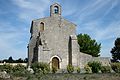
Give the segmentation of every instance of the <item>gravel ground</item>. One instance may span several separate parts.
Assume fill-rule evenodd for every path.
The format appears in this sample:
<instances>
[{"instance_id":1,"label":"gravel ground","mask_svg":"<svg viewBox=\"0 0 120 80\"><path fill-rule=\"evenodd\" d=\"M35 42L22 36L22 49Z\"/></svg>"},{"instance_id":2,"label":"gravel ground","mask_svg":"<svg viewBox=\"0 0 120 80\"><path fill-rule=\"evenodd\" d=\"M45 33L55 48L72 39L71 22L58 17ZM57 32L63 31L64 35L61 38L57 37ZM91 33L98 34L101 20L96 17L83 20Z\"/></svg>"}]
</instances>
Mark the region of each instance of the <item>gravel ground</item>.
<instances>
[{"instance_id":1,"label":"gravel ground","mask_svg":"<svg viewBox=\"0 0 120 80\"><path fill-rule=\"evenodd\" d=\"M117 73L108 73L106 74L50 74L44 75L37 77L33 75L29 76L29 78L25 77L13 77L10 79L4 79L0 78L0 80L120 80L120 72L119 74Z\"/></svg>"}]
</instances>

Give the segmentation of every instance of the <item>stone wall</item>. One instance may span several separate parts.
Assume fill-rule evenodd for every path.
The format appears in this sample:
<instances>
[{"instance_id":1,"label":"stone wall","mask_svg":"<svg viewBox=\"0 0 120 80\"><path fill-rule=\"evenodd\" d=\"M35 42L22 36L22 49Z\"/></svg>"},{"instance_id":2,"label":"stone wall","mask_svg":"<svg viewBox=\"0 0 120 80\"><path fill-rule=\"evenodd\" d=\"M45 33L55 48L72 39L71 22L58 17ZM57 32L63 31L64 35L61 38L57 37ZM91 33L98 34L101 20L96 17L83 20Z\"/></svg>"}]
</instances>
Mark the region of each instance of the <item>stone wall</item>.
<instances>
[{"instance_id":1,"label":"stone wall","mask_svg":"<svg viewBox=\"0 0 120 80\"><path fill-rule=\"evenodd\" d=\"M93 61L98 61L102 63L102 66L110 66L110 64L111 62L109 57L94 57L90 60Z\"/></svg>"},{"instance_id":2,"label":"stone wall","mask_svg":"<svg viewBox=\"0 0 120 80\"><path fill-rule=\"evenodd\" d=\"M36 61L41 62L45 62L50 64L51 66L52 64L52 59L53 57L57 57L59 59L60 69L66 69L66 67L68 64L72 64L74 66L80 66L80 68L84 68L85 65L90 61L99 61L104 65L109 65L110 61L110 59L108 58L99 58L93 57L87 54L80 52L78 42L77 44L76 29L76 25L73 23L65 19L61 16L61 11L62 13L61 6L59 4L55 3L56 4L51 5L50 10L50 17L47 17L34 20L32 22L30 31L31 35L30 40L28 46L28 65L31 65L31 63ZM54 7L56 7L57 5L59 9L57 10L60 12L56 13L58 14L54 13ZM43 24L41 29L41 23ZM42 29L44 30L41 30Z\"/></svg>"},{"instance_id":3,"label":"stone wall","mask_svg":"<svg viewBox=\"0 0 120 80\"><path fill-rule=\"evenodd\" d=\"M14 66L19 64L22 65L27 66L27 63L0 63L0 65L5 65L6 64L13 65Z\"/></svg>"}]
</instances>

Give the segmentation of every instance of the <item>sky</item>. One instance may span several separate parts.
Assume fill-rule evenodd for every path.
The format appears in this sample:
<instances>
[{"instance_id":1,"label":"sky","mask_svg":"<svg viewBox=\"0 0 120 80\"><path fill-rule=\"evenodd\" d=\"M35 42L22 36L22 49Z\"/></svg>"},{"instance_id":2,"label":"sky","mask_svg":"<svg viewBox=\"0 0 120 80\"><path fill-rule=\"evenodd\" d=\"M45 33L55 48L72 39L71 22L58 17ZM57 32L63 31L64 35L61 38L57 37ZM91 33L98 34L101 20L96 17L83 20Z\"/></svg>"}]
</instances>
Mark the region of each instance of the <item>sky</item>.
<instances>
[{"instance_id":1,"label":"sky","mask_svg":"<svg viewBox=\"0 0 120 80\"><path fill-rule=\"evenodd\" d=\"M62 7L62 16L68 20L76 24L77 25L76 30L76 34L80 34L81 33L90 35L92 39L94 39L99 43L101 43L101 57L111 57L111 55L110 51L113 46L114 48L114 42L117 37L120 37L120 0L0 0L0 59L6 59L10 56L11 56L14 58L12 59L25 58L27 57L27 47L29 40L30 36L30 32L31 22L32 20L50 16L50 5L51 5L56 2L57 3L59 3Z\"/></svg>"}]
</instances>

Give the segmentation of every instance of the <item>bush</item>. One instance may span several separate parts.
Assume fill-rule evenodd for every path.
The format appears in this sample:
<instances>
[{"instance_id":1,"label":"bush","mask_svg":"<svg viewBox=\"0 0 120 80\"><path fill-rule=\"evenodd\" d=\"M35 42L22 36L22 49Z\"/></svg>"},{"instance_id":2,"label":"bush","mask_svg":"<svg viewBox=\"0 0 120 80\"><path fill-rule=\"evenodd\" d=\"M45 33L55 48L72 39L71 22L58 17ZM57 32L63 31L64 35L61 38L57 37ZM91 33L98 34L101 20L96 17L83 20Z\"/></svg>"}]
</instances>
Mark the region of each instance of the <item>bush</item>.
<instances>
[{"instance_id":1,"label":"bush","mask_svg":"<svg viewBox=\"0 0 120 80\"><path fill-rule=\"evenodd\" d=\"M57 72L57 68L53 66L52 67L52 73L56 73Z\"/></svg>"},{"instance_id":2,"label":"bush","mask_svg":"<svg viewBox=\"0 0 120 80\"><path fill-rule=\"evenodd\" d=\"M68 74L69 73L73 73L74 71L74 65L73 67L70 63L67 67Z\"/></svg>"},{"instance_id":3,"label":"bush","mask_svg":"<svg viewBox=\"0 0 120 80\"><path fill-rule=\"evenodd\" d=\"M101 69L101 63L96 61L92 61L94 62L88 62L88 64L91 68L93 73L98 73Z\"/></svg>"},{"instance_id":4,"label":"bush","mask_svg":"<svg viewBox=\"0 0 120 80\"><path fill-rule=\"evenodd\" d=\"M111 66L113 70L117 73L120 73L120 63L111 63Z\"/></svg>"},{"instance_id":5,"label":"bush","mask_svg":"<svg viewBox=\"0 0 120 80\"><path fill-rule=\"evenodd\" d=\"M0 65L0 71L3 71L4 67L3 65Z\"/></svg>"},{"instance_id":6,"label":"bush","mask_svg":"<svg viewBox=\"0 0 120 80\"><path fill-rule=\"evenodd\" d=\"M26 69L26 67L20 64L18 64L14 66L13 69L14 73L16 71L25 71Z\"/></svg>"},{"instance_id":7,"label":"bush","mask_svg":"<svg viewBox=\"0 0 120 80\"><path fill-rule=\"evenodd\" d=\"M50 69L50 66L46 63L40 62L36 62L32 64L31 67L34 71L36 73L41 73L42 72L44 74L49 73Z\"/></svg>"},{"instance_id":8,"label":"bush","mask_svg":"<svg viewBox=\"0 0 120 80\"><path fill-rule=\"evenodd\" d=\"M4 64L6 65L1 65L2 71L6 71L7 73L11 73L13 68L13 66L9 64Z\"/></svg>"},{"instance_id":9,"label":"bush","mask_svg":"<svg viewBox=\"0 0 120 80\"><path fill-rule=\"evenodd\" d=\"M87 73L91 73L92 72L91 67L90 68L87 64L85 67L84 65L84 68L86 72Z\"/></svg>"},{"instance_id":10,"label":"bush","mask_svg":"<svg viewBox=\"0 0 120 80\"><path fill-rule=\"evenodd\" d=\"M26 67L20 64L13 66L13 73L11 73L15 76L27 76L28 73L29 75L29 73L26 69Z\"/></svg>"},{"instance_id":11,"label":"bush","mask_svg":"<svg viewBox=\"0 0 120 80\"><path fill-rule=\"evenodd\" d=\"M104 73L110 73L111 71L111 67L109 66L102 66L101 68L101 72Z\"/></svg>"},{"instance_id":12,"label":"bush","mask_svg":"<svg viewBox=\"0 0 120 80\"><path fill-rule=\"evenodd\" d=\"M80 67L77 67L76 71L77 69L77 73L80 73Z\"/></svg>"}]
</instances>

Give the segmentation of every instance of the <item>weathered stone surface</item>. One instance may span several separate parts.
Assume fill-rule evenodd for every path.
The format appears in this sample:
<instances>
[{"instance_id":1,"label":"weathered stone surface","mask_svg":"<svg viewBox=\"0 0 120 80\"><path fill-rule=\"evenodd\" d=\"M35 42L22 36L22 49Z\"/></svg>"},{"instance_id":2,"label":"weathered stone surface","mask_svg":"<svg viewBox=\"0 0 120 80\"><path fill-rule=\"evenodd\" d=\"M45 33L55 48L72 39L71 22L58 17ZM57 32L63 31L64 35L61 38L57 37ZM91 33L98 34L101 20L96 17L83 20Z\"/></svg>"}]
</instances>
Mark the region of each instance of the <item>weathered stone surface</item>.
<instances>
[{"instance_id":1,"label":"weathered stone surface","mask_svg":"<svg viewBox=\"0 0 120 80\"><path fill-rule=\"evenodd\" d=\"M64 19L61 15L61 6L59 4L55 3L56 4L51 5L50 10L50 17L42 18L35 20L32 21L31 28L30 30L31 36L28 46L28 58L29 60L28 65L30 66L32 62L38 61L39 62L45 62L50 64L50 66L51 68L53 63L54 64L53 58L55 57L57 58L56 62L56 66L61 69L66 69L66 67L68 64L72 64L74 66L80 66L82 69L89 61L96 60L98 59L92 57L92 56L82 53L79 50L79 46L77 42L76 31L76 25L73 23ZM99 61L105 62L109 63L109 59L104 59L98 58Z\"/></svg>"}]
</instances>

